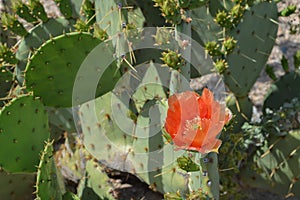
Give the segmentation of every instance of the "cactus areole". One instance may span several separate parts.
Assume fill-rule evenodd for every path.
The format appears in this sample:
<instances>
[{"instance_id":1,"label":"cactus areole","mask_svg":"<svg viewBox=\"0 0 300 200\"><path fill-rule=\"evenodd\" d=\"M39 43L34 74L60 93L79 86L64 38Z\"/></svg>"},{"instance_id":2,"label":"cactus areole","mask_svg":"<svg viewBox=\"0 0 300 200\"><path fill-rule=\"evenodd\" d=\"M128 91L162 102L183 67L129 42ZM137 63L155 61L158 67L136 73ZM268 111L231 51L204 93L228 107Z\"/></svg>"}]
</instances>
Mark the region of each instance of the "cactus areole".
<instances>
[{"instance_id":1,"label":"cactus areole","mask_svg":"<svg viewBox=\"0 0 300 200\"><path fill-rule=\"evenodd\" d=\"M179 149L183 149L197 151L203 154L211 152L217 152L222 142L217 137L223 127L231 118L231 113L226 107L215 100L213 94L209 89L205 88L203 91L201 96L195 92L188 91L170 96L168 102L169 107L165 124L165 128L172 138L174 143Z\"/></svg>"}]
</instances>

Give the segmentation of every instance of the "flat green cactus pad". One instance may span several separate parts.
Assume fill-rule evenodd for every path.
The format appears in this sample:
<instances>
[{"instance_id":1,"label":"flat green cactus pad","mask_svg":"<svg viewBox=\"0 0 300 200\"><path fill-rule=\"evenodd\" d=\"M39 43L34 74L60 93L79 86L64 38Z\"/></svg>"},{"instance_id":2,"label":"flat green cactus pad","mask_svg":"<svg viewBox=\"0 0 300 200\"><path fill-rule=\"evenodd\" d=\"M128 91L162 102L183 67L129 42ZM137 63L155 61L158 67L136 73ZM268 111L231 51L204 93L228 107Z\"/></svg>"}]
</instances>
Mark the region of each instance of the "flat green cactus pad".
<instances>
[{"instance_id":1,"label":"flat green cactus pad","mask_svg":"<svg viewBox=\"0 0 300 200\"><path fill-rule=\"evenodd\" d=\"M98 24L103 30L107 30L108 35L113 36L118 32L122 30L122 25L123 21L121 21L122 15L121 17L122 13L118 10L120 9L121 10L122 8L122 4L121 2L121 7L119 8L117 4L114 0L108 0L104 3L101 1L95 1L96 16L96 20Z\"/></svg>"},{"instance_id":2,"label":"flat green cactus pad","mask_svg":"<svg viewBox=\"0 0 300 200\"><path fill-rule=\"evenodd\" d=\"M192 63L191 72L191 78L195 78L211 73L214 69L214 65L210 56L208 56L203 47L200 47L200 45L205 46L206 43L212 41L217 41L223 36L218 33L222 32L221 27L216 24L212 15L208 12L206 7L203 6L198 8L191 10L191 18L193 19L191 23L192 29L192 38L196 41L192 41L191 58L191 65Z\"/></svg>"},{"instance_id":3,"label":"flat green cactus pad","mask_svg":"<svg viewBox=\"0 0 300 200\"><path fill-rule=\"evenodd\" d=\"M195 194L199 193L200 196L207 196L207 198L210 198L219 199L219 181L218 162L218 158L216 152L212 152L203 157L202 158L201 154L194 152L196 153L190 153L191 158L192 158L195 163L200 164L200 169L197 171L190 172L189 182L189 186L190 192ZM203 199L207 199L205 198L203 197Z\"/></svg>"},{"instance_id":4,"label":"flat green cactus pad","mask_svg":"<svg viewBox=\"0 0 300 200\"><path fill-rule=\"evenodd\" d=\"M176 165L177 154L183 153L180 151L175 151L172 145L166 145L161 130L162 126L162 121L165 117L167 107L165 102L163 101L166 97L164 85L170 84L170 74L169 69L160 66L156 67L151 63L136 68L137 74L134 71L130 78L125 76L115 88L113 93L109 93L96 99L96 100L82 105L79 111L79 115L84 136L84 143L87 150L100 161L102 161L112 168L137 174L141 177L154 188L162 192L175 192L179 189L183 194L187 189L187 175L181 170ZM128 94L132 99L137 109L129 109L128 100ZM167 71L169 75L165 75Z\"/></svg>"},{"instance_id":5,"label":"flat green cactus pad","mask_svg":"<svg viewBox=\"0 0 300 200\"><path fill-rule=\"evenodd\" d=\"M65 193L65 189L63 184L62 177L59 171L57 170L53 155L53 142L47 142L41 156L40 162L38 168L37 178L36 185L36 189L37 198L38 200L49 199L62 200L62 194Z\"/></svg>"},{"instance_id":6,"label":"flat green cactus pad","mask_svg":"<svg viewBox=\"0 0 300 200\"><path fill-rule=\"evenodd\" d=\"M299 192L300 184L300 167L300 150L300 130L294 130L289 133L285 136L281 137L275 136L270 139L268 147L265 148L263 152L258 152L254 157L254 161L257 165L258 172L249 169L242 171L241 176L244 183L248 186L256 187L261 188L280 194L284 195L293 194L298 197L300 197L300 190Z\"/></svg>"},{"instance_id":7,"label":"flat green cactus pad","mask_svg":"<svg viewBox=\"0 0 300 200\"><path fill-rule=\"evenodd\" d=\"M75 22L71 20L69 21L63 18L57 18L55 19L50 19L46 22L38 25L29 31L28 35L25 36L21 41L19 45L18 49L16 53L16 57L20 62L18 65L18 69L22 71L25 70L26 64L30 53L32 49L35 49L41 46L44 42L48 40L52 37L55 37L69 31L74 30L73 26Z\"/></svg>"},{"instance_id":8,"label":"flat green cactus pad","mask_svg":"<svg viewBox=\"0 0 300 200\"><path fill-rule=\"evenodd\" d=\"M233 112L231 113L235 113L234 119L235 121L235 123L232 128L235 130L240 130L241 128L241 127L245 121L250 121L252 116L253 103L250 100L247 96L243 97L238 97L234 96L232 93L228 95L227 100L227 104L228 108Z\"/></svg>"},{"instance_id":9,"label":"flat green cactus pad","mask_svg":"<svg viewBox=\"0 0 300 200\"><path fill-rule=\"evenodd\" d=\"M202 45L203 45L210 41L216 41L222 36L219 34L222 30L223 29L214 22L214 17L208 12L206 7L205 6L192 10L191 12L191 16L193 20L191 23L193 31L194 31L192 36Z\"/></svg>"},{"instance_id":10,"label":"flat green cactus pad","mask_svg":"<svg viewBox=\"0 0 300 200\"><path fill-rule=\"evenodd\" d=\"M0 171L0 195L1 199L6 200L32 200L34 195L33 196L34 189L35 175L34 173L30 174L7 174L7 173L2 171L1 173Z\"/></svg>"},{"instance_id":11,"label":"flat green cactus pad","mask_svg":"<svg viewBox=\"0 0 300 200\"><path fill-rule=\"evenodd\" d=\"M8 172L36 172L36 167L39 161L39 155L44 146L44 142L49 136L48 119L47 114L43 105L39 100L35 100L32 96L25 96L12 100L10 104L6 106L1 110L0 119L0 165Z\"/></svg>"},{"instance_id":12,"label":"flat green cactus pad","mask_svg":"<svg viewBox=\"0 0 300 200\"><path fill-rule=\"evenodd\" d=\"M41 47L37 50L28 63L26 70L26 76L25 76L27 88L33 91L35 96L40 96L45 105L56 107L72 107L72 97L73 87L76 77L76 75L82 63L86 57L101 41L95 38L91 34L85 33L79 33L76 32L59 36L48 41ZM97 92L97 95L101 95L111 90L119 75L116 67L110 67L104 71L104 75L100 79ZM100 65L101 61L99 60L94 60L88 64L95 66ZM98 66L99 70L103 66Z\"/></svg>"},{"instance_id":13,"label":"flat green cactus pad","mask_svg":"<svg viewBox=\"0 0 300 200\"><path fill-rule=\"evenodd\" d=\"M109 183L109 178L105 172L104 169L99 163L92 160L88 160L86 163L86 175L81 181L79 185L78 190L79 197L84 200L97 199L101 200L100 199L112 200L116 199L110 194L111 189L112 191L112 186L110 182Z\"/></svg>"},{"instance_id":14,"label":"flat green cactus pad","mask_svg":"<svg viewBox=\"0 0 300 200\"><path fill-rule=\"evenodd\" d=\"M237 96L245 96L249 92L262 70L267 61L274 44L277 32L278 25L277 20L277 8L275 2L263 2L253 6L250 10L246 11L242 20L235 30L234 28L231 34L237 41L236 47L233 53L229 54L227 60L229 66L224 75L225 82L233 93Z\"/></svg>"},{"instance_id":15,"label":"flat green cactus pad","mask_svg":"<svg viewBox=\"0 0 300 200\"><path fill-rule=\"evenodd\" d=\"M300 91L299 87L300 83L300 72L291 72L283 76L276 82L271 86L269 93L264 103L264 108L279 109L280 106L285 102L289 101L294 98L296 97L300 100Z\"/></svg>"}]
</instances>

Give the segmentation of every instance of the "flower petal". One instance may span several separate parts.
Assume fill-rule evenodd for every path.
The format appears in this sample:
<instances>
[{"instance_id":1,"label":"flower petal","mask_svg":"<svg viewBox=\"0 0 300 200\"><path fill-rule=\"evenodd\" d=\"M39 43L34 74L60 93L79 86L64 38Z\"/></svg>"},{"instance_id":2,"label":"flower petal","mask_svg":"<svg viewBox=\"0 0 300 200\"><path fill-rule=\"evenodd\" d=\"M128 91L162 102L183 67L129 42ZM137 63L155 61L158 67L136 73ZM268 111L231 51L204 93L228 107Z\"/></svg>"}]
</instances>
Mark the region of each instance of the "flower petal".
<instances>
[{"instance_id":1,"label":"flower petal","mask_svg":"<svg viewBox=\"0 0 300 200\"><path fill-rule=\"evenodd\" d=\"M222 130L224 124L228 122L231 117L228 111L225 112L225 105L221 104L214 100L214 95L209 89L205 88L203 91L201 96L196 93L191 91L187 91L179 94L175 94L170 97L168 101L169 107L165 124L165 128L172 138L174 143L179 149L183 149L197 151L204 154L210 152L217 152L222 142L217 137Z\"/></svg>"}]
</instances>

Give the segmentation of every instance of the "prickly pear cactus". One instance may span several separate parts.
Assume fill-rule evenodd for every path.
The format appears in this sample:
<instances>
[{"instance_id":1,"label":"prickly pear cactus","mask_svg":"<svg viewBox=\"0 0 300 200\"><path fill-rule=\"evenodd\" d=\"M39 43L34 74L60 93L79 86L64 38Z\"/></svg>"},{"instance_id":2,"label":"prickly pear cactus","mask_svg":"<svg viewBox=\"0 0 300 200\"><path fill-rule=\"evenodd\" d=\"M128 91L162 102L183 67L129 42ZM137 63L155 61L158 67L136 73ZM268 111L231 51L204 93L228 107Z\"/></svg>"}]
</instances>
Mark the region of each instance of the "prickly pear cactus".
<instances>
[{"instance_id":1,"label":"prickly pear cactus","mask_svg":"<svg viewBox=\"0 0 300 200\"><path fill-rule=\"evenodd\" d=\"M234 127L237 127L237 129L241 129L239 128L243 125L244 121L249 121L251 120L253 103L250 100L248 96L242 97L237 97L232 94L229 94L227 98L227 104L230 110L234 113L235 113L235 122ZM231 129L230 131L232 131Z\"/></svg>"},{"instance_id":2,"label":"prickly pear cactus","mask_svg":"<svg viewBox=\"0 0 300 200\"><path fill-rule=\"evenodd\" d=\"M54 159L53 152L53 142L47 142L41 156L39 165L38 166L37 178L36 183L36 192L37 198L38 200L47 199L53 199L62 200L62 197L65 192L65 189L61 174L60 173L57 169L56 166Z\"/></svg>"},{"instance_id":3,"label":"prickly pear cactus","mask_svg":"<svg viewBox=\"0 0 300 200\"><path fill-rule=\"evenodd\" d=\"M252 112L252 104L247 97L250 90L264 67L274 45L278 26L277 19L277 9L275 1L255 1L257 2L244 1L246 2L238 1L233 2L229 1L217 1L209 1L207 8L201 7L191 11L192 25L192 35L195 40L205 47L207 54L213 58L215 67L214 70L223 75L225 83L228 87L235 97L230 98L229 104L231 109L235 111L237 123L233 129L235 131L239 130L244 121L250 121ZM198 77L201 75L192 69L191 77Z\"/></svg>"},{"instance_id":4,"label":"prickly pear cactus","mask_svg":"<svg viewBox=\"0 0 300 200\"><path fill-rule=\"evenodd\" d=\"M89 155L85 149L83 145L81 140L70 133L66 134L65 132L64 136L65 142L64 144L60 146L59 150L56 151L55 156L55 160L57 167L61 172L63 176L75 182L79 182L80 179L84 176L85 170L85 163L88 156Z\"/></svg>"},{"instance_id":5,"label":"prickly pear cactus","mask_svg":"<svg viewBox=\"0 0 300 200\"><path fill-rule=\"evenodd\" d=\"M8 48L6 43L3 43L5 44L0 43L0 59L1 65L0 65L1 67L6 66L13 65L17 63L18 62L14 55L12 51L9 47Z\"/></svg>"},{"instance_id":6,"label":"prickly pear cactus","mask_svg":"<svg viewBox=\"0 0 300 200\"><path fill-rule=\"evenodd\" d=\"M33 199L34 186L35 180L35 174L30 174L26 173L26 174L21 173L13 174L9 174L1 170L0 175L0 195L2 199L9 200L29 200Z\"/></svg>"},{"instance_id":7,"label":"prickly pear cactus","mask_svg":"<svg viewBox=\"0 0 300 200\"><path fill-rule=\"evenodd\" d=\"M17 15L25 20L30 23L34 23L38 22L38 19L33 14L31 10L28 6L29 5L27 5L20 0L18 0L14 2L11 3L13 4L12 7L13 10Z\"/></svg>"},{"instance_id":8,"label":"prickly pear cactus","mask_svg":"<svg viewBox=\"0 0 300 200\"><path fill-rule=\"evenodd\" d=\"M40 152L43 148L44 142L49 136L48 118L44 107L40 100L36 99L32 96L23 96L12 100L9 104L2 108L0 115L0 151L0 164L6 172L36 172L36 166L39 161L39 156ZM27 154L23 154L25 150Z\"/></svg>"},{"instance_id":9,"label":"prickly pear cactus","mask_svg":"<svg viewBox=\"0 0 300 200\"><path fill-rule=\"evenodd\" d=\"M191 152L177 151L167 138L163 137L162 125L166 115L167 106L166 99L172 94L190 89L190 78L200 77L213 72L221 73L231 93L228 103L235 115L236 125L239 129L244 120L251 120L252 104L247 97L250 90L265 64L275 42L278 12L275 1L185 0L106 1L80 0L54 0L63 16L54 18L45 12L43 1L37 0L29 0L27 5L18 0L13 5L13 14L2 13L1 22L5 30L10 30L21 38L17 45L2 45L0 49L1 70L0 75L0 99L3 103L0 115L0 167L9 172L35 172L39 160L37 183L37 198L44 199L114 199L109 192L111 187L103 170L102 163L116 169L133 173L149 184L152 189L161 192L168 192L165 199L219 199L219 175L217 154L211 153L205 156ZM298 151L299 130L289 132L285 137L273 136L265 140L269 144L255 154L254 161L260 170L258 179L249 181L250 185L269 188L269 184L275 185L273 189L285 194L292 193L298 195L299 174L295 166L299 166ZM277 91L284 91L283 95L273 90L265 105L274 108L279 105L275 100L281 103L290 97L297 96L298 73L289 73L275 84ZM56 167L75 182L81 180L77 195L65 191L58 171ZM49 126L52 137L57 142L73 140L75 145L62 145L54 156L52 143L48 142L39 159L39 154L43 147L43 142L49 138ZM24 188L19 191L11 190L16 180L8 181L10 193L3 193L3 197L18 199ZM82 79L97 83L94 96L88 96L91 89ZM156 44L145 50L146 42L142 38L149 36ZM160 26L156 32L146 33L145 26ZM12 177L17 174L5 174L0 180L0 184L5 184L8 176ZM92 73L81 73L82 66L90 66ZM83 135L83 144L74 137L76 131ZM25 29L20 18L28 22L32 29ZM8 103L9 100L24 93L30 95L17 98ZM148 60L165 64L158 67ZM93 76L102 75L100 80L93 81ZM81 94L75 94L77 85L80 89ZM74 117L70 112L73 105ZM41 102L46 105L47 113ZM1 41L6 40L1 34ZM227 141L232 139L225 135ZM73 123L76 118L81 119ZM21 153L27 149L26 154Z\"/></svg>"},{"instance_id":10,"label":"prickly pear cactus","mask_svg":"<svg viewBox=\"0 0 300 200\"><path fill-rule=\"evenodd\" d=\"M288 196L294 196L300 197L300 194L298 188L300 187L300 183L299 179L300 171L298 167L300 163L299 151L300 147L300 130L294 130L283 136L272 135L268 140L268 145L260 150L262 151L257 151L255 156L252 158L256 166L254 171L252 168L242 172L241 176L245 185L254 187L263 188L273 192Z\"/></svg>"},{"instance_id":11,"label":"prickly pear cactus","mask_svg":"<svg viewBox=\"0 0 300 200\"><path fill-rule=\"evenodd\" d=\"M174 165L173 159L176 159L176 154L181 152L175 152L171 145L164 149L164 139L161 132L161 122L166 111L166 107L158 100L166 97L162 85L166 85L169 81L169 77L164 77L164 81L159 79L159 74L165 74L167 69L156 67L152 64L141 66L141 71L137 68L139 76L144 80L138 80L133 77L130 79L124 78L113 94L112 92L98 98L95 102L89 102L82 105L79 112L84 138L84 143L88 151L95 157L109 166L120 170L138 174L145 181L150 184L152 188L162 192L167 191L175 192L179 190L185 193L187 189L186 180L187 182L187 176L183 174L181 169ZM135 88L141 84L142 85L133 95L133 99L135 104L137 113L132 110L128 110L125 104L128 93L127 92L133 90L128 87ZM96 111L97 115L91 114ZM162 117L157 114L162 113ZM153 76L146 76L150 74ZM160 81L166 82L164 84ZM150 134L157 133L154 135Z\"/></svg>"},{"instance_id":12,"label":"prickly pear cactus","mask_svg":"<svg viewBox=\"0 0 300 200\"><path fill-rule=\"evenodd\" d=\"M122 16L122 12L120 12L122 8L123 4L122 1L118 4L116 4L114 0L108 0L104 5L103 2L99 1L95 1L95 8L97 12L96 13L96 20L101 29L106 30L107 28L107 31L108 35L113 36L122 30L123 26L124 28L126 27L126 23L125 21L121 21L123 17Z\"/></svg>"},{"instance_id":13,"label":"prickly pear cactus","mask_svg":"<svg viewBox=\"0 0 300 200\"><path fill-rule=\"evenodd\" d=\"M67 19L72 18L76 19L77 18L81 16L80 10L81 12L81 7L86 0L55 0L61 12Z\"/></svg>"},{"instance_id":14,"label":"prickly pear cactus","mask_svg":"<svg viewBox=\"0 0 300 200\"><path fill-rule=\"evenodd\" d=\"M109 193L112 189L111 182L110 184L109 179L103 168L99 163L92 160L87 160L86 165L86 173L85 175L80 182L78 188L78 195L81 199L85 200L92 199L103 199L112 200L116 199Z\"/></svg>"},{"instance_id":15,"label":"prickly pear cactus","mask_svg":"<svg viewBox=\"0 0 300 200\"><path fill-rule=\"evenodd\" d=\"M195 39L203 46L207 43L211 41L217 41L220 37L218 33L222 31L221 27L217 25L214 21L214 17L207 11L206 7L200 7L191 11L191 15L193 20L191 23Z\"/></svg>"},{"instance_id":16,"label":"prickly pear cactus","mask_svg":"<svg viewBox=\"0 0 300 200\"><path fill-rule=\"evenodd\" d=\"M28 5L30 9L31 10L34 17L38 18L43 22L47 22L49 18L48 17L46 12L45 11L43 4L38 0L29 0Z\"/></svg>"},{"instance_id":17,"label":"prickly pear cactus","mask_svg":"<svg viewBox=\"0 0 300 200\"><path fill-rule=\"evenodd\" d=\"M18 67L20 75L18 76L24 76L22 72L23 71L24 71L30 54L33 50L38 48L39 47L46 41L53 37L55 37L73 30L74 21L69 21L63 18L57 18L55 19L53 18L46 22L47 23L42 23L32 28L28 33L21 41L19 45L18 49L16 53L16 58L19 60Z\"/></svg>"},{"instance_id":18,"label":"prickly pear cactus","mask_svg":"<svg viewBox=\"0 0 300 200\"><path fill-rule=\"evenodd\" d=\"M277 109L285 102L290 100L296 97L300 98L299 87L298 87L300 83L300 73L299 71L295 71L293 72L287 73L287 74L283 76L271 86L271 88L264 103L264 107L266 108Z\"/></svg>"},{"instance_id":19,"label":"prickly pear cactus","mask_svg":"<svg viewBox=\"0 0 300 200\"><path fill-rule=\"evenodd\" d=\"M2 25L6 31L7 29L11 30L14 33L21 36L26 36L28 33L26 29L24 27L22 23L18 21L17 17L8 13L3 12L2 14L1 12L1 19Z\"/></svg>"},{"instance_id":20,"label":"prickly pear cactus","mask_svg":"<svg viewBox=\"0 0 300 200\"><path fill-rule=\"evenodd\" d=\"M218 158L216 153L209 153L208 155L201 157L199 154L194 157L196 158L195 162L201 164L198 166L200 166L199 170L194 172L190 172L190 178L189 183L190 193L197 196L201 199L205 199L206 198L211 199L211 198L215 199L219 199L219 181L218 162Z\"/></svg>"},{"instance_id":21,"label":"prickly pear cactus","mask_svg":"<svg viewBox=\"0 0 300 200\"><path fill-rule=\"evenodd\" d=\"M235 95L240 97L247 95L263 68L274 45L278 26L277 19L277 8L275 2L262 2L251 7L249 11L246 11L241 21L236 28L231 31L231 34L237 41L236 47L232 53L228 55L227 59L228 65L228 69L224 73L224 81Z\"/></svg>"},{"instance_id":22,"label":"prickly pear cactus","mask_svg":"<svg viewBox=\"0 0 300 200\"><path fill-rule=\"evenodd\" d=\"M27 88L33 91L35 96L41 97L45 105L56 107L72 107L72 98L73 86L77 72L88 53L92 51L97 45L101 43L101 40L94 38L91 34L85 33L78 33L74 33L66 34L49 40L37 50L28 63L26 69L26 82ZM105 71L98 87L97 95L101 95L109 91L113 88L114 84L112 84L118 80L119 75L117 68L112 66ZM98 70L102 71L100 65ZM94 64L98 65L96 60Z\"/></svg>"}]
</instances>

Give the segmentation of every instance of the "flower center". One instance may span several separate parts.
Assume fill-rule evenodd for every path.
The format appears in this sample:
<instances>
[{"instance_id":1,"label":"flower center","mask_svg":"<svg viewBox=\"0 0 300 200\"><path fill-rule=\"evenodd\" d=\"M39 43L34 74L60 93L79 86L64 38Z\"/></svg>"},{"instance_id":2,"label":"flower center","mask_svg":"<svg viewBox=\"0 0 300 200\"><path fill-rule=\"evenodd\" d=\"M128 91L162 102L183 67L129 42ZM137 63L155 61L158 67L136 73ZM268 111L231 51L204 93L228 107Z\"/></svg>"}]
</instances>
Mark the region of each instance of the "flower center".
<instances>
[{"instance_id":1,"label":"flower center","mask_svg":"<svg viewBox=\"0 0 300 200\"><path fill-rule=\"evenodd\" d=\"M201 118L198 116L196 117L191 120L186 120L185 126L183 134L184 135L190 134L190 133L198 130L198 129L202 130L201 123Z\"/></svg>"}]
</instances>

